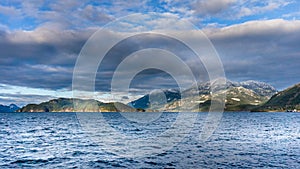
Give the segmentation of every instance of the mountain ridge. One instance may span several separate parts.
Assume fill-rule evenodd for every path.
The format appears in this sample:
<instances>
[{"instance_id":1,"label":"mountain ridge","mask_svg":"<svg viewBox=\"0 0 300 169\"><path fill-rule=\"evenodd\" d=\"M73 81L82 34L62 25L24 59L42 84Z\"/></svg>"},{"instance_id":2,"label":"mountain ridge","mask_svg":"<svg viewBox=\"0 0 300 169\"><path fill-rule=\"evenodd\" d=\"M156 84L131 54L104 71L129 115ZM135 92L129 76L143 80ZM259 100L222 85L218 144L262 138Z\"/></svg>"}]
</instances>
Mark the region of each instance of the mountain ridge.
<instances>
[{"instance_id":1,"label":"mountain ridge","mask_svg":"<svg viewBox=\"0 0 300 169\"><path fill-rule=\"evenodd\" d=\"M60 98L56 99L53 99L46 102L43 102L39 104L29 104L16 111L19 112L130 112L139 111L122 103L106 103L98 101L99 100L88 99L66 98Z\"/></svg>"},{"instance_id":2,"label":"mountain ridge","mask_svg":"<svg viewBox=\"0 0 300 169\"><path fill-rule=\"evenodd\" d=\"M9 106L5 105L1 105L0 103L0 112L5 113L14 112L20 108L21 107L16 106L18 105L13 104L7 105Z\"/></svg>"},{"instance_id":3,"label":"mountain ridge","mask_svg":"<svg viewBox=\"0 0 300 169\"><path fill-rule=\"evenodd\" d=\"M0 108L6 107L5 111L0 111L3 112L13 112L17 109L17 112L124 112L153 111L166 111L175 112L179 110L181 104L185 104L185 106L196 105L191 103L196 100L199 104L195 107L191 107L191 111L208 111L211 103L210 83L207 82L196 85L182 92L198 92L198 95L194 95L190 98L181 98L180 90L169 89L151 93L155 95L159 100L163 92L163 98L167 101L161 105L157 104L154 110L153 107L149 107L149 94L144 96L137 100L141 101L141 103L128 105L116 102L106 103L96 100L90 99L62 98L54 99L38 104L29 104L20 108L13 104L6 106L0 105ZM225 111L273 111L300 110L300 83L279 92L273 87L266 83L253 81L237 82L227 81L224 89L220 89L226 91ZM143 105L146 107L134 107L138 105Z\"/></svg>"},{"instance_id":4,"label":"mountain ridge","mask_svg":"<svg viewBox=\"0 0 300 169\"><path fill-rule=\"evenodd\" d=\"M252 110L253 111L277 111L286 111L291 110L292 112L295 108L296 111L300 110L300 83L298 83L284 90L277 93L270 98L270 100L264 104L259 107Z\"/></svg>"},{"instance_id":5,"label":"mountain ridge","mask_svg":"<svg viewBox=\"0 0 300 169\"><path fill-rule=\"evenodd\" d=\"M242 82L234 82L226 79L225 89L222 87L218 90L228 90L226 92L227 96L225 101L226 101L225 111L249 111L253 108L267 101L273 95L278 91L272 86L266 83L251 80ZM199 96L197 97L189 98L182 100L180 94L180 90L177 94L171 93L177 97L173 99L172 95L168 95L169 92L163 91L166 95L167 103L163 106L162 106L157 110L162 111L178 111L179 105L182 104L189 104L195 100L199 100L199 108L195 107L193 111L208 111L211 99L211 87L210 82L204 82L193 86L190 88L183 91L186 95L191 96ZM141 108L145 109L152 108L146 106L150 106L149 94L142 96L141 98L131 102L129 104L136 108ZM143 105L143 108L138 106Z\"/></svg>"}]
</instances>

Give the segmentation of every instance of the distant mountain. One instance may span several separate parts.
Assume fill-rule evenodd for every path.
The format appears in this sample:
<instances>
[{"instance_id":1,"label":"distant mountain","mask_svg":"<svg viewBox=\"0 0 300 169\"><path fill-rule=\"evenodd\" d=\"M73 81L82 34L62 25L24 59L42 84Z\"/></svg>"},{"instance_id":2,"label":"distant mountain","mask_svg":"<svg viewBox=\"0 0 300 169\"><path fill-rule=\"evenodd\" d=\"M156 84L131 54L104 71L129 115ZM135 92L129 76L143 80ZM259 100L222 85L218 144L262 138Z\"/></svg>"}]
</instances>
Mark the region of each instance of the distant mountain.
<instances>
[{"instance_id":1,"label":"distant mountain","mask_svg":"<svg viewBox=\"0 0 300 169\"><path fill-rule=\"evenodd\" d=\"M253 91L256 94L260 96L270 97L274 95L277 91L274 87L268 84L263 82L253 81L254 80L249 81L239 82L235 82L228 80L226 81L226 85L222 88L229 89L237 87L242 87L249 90ZM196 87L194 86L189 89L188 89L184 92L195 92L198 86L199 95L200 94L209 94L211 90L210 86L211 88L210 82L203 82L205 83L201 83Z\"/></svg>"},{"instance_id":2,"label":"distant mountain","mask_svg":"<svg viewBox=\"0 0 300 169\"><path fill-rule=\"evenodd\" d=\"M261 106L257 108L252 110L253 111L281 111L292 110L297 109L295 110L300 110L300 83L298 84L293 86L276 94L267 102Z\"/></svg>"},{"instance_id":3,"label":"distant mountain","mask_svg":"<svg viewBox=\"0 0 300 169\"><path fill-rule=\"evenodd\" d=\"M136 100L129 103L129 105L135 108L148 109L150 108L150 95L148 94ZM163 90L163 92L167 101L167 103L177 100L181 99L181 95L179 90L169 89L165 90ZM158 98L161 93L153 93L152 92L151 97Z\"/></svg>"},{"instance_id":4,"label":"distant mountain","mask_svg":"<svg viewBox=\"0 0 300 169\"><path fill-rule=\"evenodd\" d=\"M227 80L226 84L221 90L226 90L226 100L225 111L249 111L255 107L265 102L273 95L277 92L274 87L266 83L254 81L234 82ZM208 111L210 106L211 96L211 87L210 82L204 82L206 83L201 83L188 89L182 92L186 95L191 96L195 96L197 97L187 98L181 99L180 95L180 91L172 90L168 90L164 91L167 99L167 103L158 108L159 111L178 111L180 103L188 107L193 105L195 100L199 102L199 106L191 108L193 112L194 111ZM130 103L133 107L146 109L149 108L149 94L141 98L134 101Z\"/></svg>"},{"instance_id":5,"label":"distant mountain","mask_svg":"<svg viewBox=\"0 0 300 169\"><path fill-rule=\"evenodd\" d=\"M250 80L251 81L240 82L239 85L247 89L253 90L256 93L262 96L266 96L269 97L275 94L277 91L274 87L269 84L262 82L261 82Z\"/></svg>"},{"instance_id":6,"label":"distant mountain","mask_svg":"<svg viewBox=\"0 0 300 169\"><path fill-rule=\"evenodd\" d=\"M90 99L88 100L77 99L67 98L58 98L60 99L55 99L45 102L38 104L29 104L25 106L18 110L18 112L134 112L138 110L121 103L105 103L95 100Z\"/></svg>"},{"instance_id":7,"label":"distant mountain","mask_svg":"<svg viewBox=\"0 0 300 169\"><path fill-rule=\"evenodd\" d=\"M14 104L10 104L9 106L1 105L0 106L0 114L1 112L5 113L10 112L14 112L20 108L18 106Z\"/></svg>"},{"instance_id":8,"label":"distant mountain","mask_svg":"<svg viewBox=\"0 0 300 169\"><path fill-rule=\"evenodd\" d=\"M267 101L270 97L271 96L263 96L255 91L238 85L232 85L227 83L226 89L225 110L226 111L249 111L255 107ZM210 92L209 94L210 89L205 89L203 92L203 90L198 93L200 93L198 97L194 98L187 98L183 100L179 100L174 102L169 103L162 108L163 111L177 111L179 107L180 104L184 104L185 106L189 107L189 104L194 106L193 101L198 100L199 102L199 106L193 108L192 111L208 111L210 106L211 101L211 97ZM219 91L217 92L221 92L223 91Z\"/></svg>"}]
</instances>

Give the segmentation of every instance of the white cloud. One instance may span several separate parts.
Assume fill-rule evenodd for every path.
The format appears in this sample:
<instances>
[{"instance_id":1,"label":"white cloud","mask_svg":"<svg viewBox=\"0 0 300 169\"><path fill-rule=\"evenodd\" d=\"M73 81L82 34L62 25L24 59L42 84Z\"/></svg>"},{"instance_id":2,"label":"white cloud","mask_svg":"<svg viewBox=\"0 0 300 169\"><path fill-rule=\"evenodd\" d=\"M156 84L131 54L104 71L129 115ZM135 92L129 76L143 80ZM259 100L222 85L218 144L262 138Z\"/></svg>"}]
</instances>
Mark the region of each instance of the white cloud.
<instances>
[{"instance_id":1,"label":"white cloud","mask_svg":"<svg viewBox=\"0 0 300 169\"><path fill-rule=\"evenodd\" d=\"M271 11L285 6L291 3L290 1L276 0L271 0L263 1L263 4L261 5L256 5L257 1L253 0L255 1L250 1L250 3L248 4L241 4L238 10L238 12L235 18L241 18L247 16L249 16L262 13L269 11Z\"/></svg>"},{"instance_id":2,"label":"white cloud","mask_svg":"<svg viewBox=\"0 0 300 169\"><path fill-rule=\"evenodd\" d=\"M16 16L20 15L20 11L15 8L11 6L6 6L0 5L0 14L3 14L9 16Z\"/></svg>"},{"instance_id":3,"label":"white cloud","mask_svg":"<svg viewBox=\"0 0 300 169\"><path fill-rule=\"evenodd\" d=\"M0 32L1 30L5 31L9 31L9 27L6 25L0 24Z\"/></svg>"},{"instance_id":4,"label":"white cloud","mask_svg":"<svg viewBox=\"0 0 300 169\"><path fill-rule=\"evenodd\" d=\"M286 1L287 0L267 0L263 1L253 0L198 0L196 1L191 3L191 9L195 11L195 14L200 16L201 17L209 17L207 18L216 17L226 19L239 19L247 16L251 16L264 13L284 7L294 2L290 0ZM198 16L193 16L196 17Z\"/></svg>"},{"instance_id":5,"label":"white cloud","mask_svg":"<svg viewBox=\"0 0 300 169\"><path fill-rule=\"evenodd\" d=\"M238 36L259 35L265 35L276 34L285 32L287 34L294 31L299 31L300 27L300 20L291 21L280 19L275 19L273 20L268 20L250 21L240 24L225 27L218 29L214 29L214 31L208 30L205 31L212 38L237 37Z\"/></svg>"},{"instance_id":6,"label":"white cloud","mask_svg":"<svg viewBox=\"0 0 300 169\"><path fill-rule=\"evenodd\" d=\"M295 18L300 16L300 11L296 11L298 12L293 12L287 13L282 15L283 18L290 18L294 20L295 20L297 19Z\"/></svg>"},{"instance_id":7,"label":"white cloud","mask_svg":"<svg viewBox=\"0 0 300 169\"><path fill-rule=\"evenodd\" d=\"M54 25L49 23L48 25L47 23L44 25L42 25L33 30L29 31L19 30L7 32L7 40L8 40L13 43L50 43L54 45L58 45L62 44L63 41L69 41L80 39L86 40L96 29L75 30L65 30L61 28L55 24Z\"/></svg>"},{"instance_id":8,"label":"white cloud","mask_svg":"<svg viewBox=\"0 0 300 169\"><path fill-rule=\"evenodd\" d=\"M33 69L37 71L40 71L52 73L72 73L73 69L71 68L64 67L60 66L47 65L41 64L31 65L27 64L26 67Z\"/></svg>"}]
</instances>

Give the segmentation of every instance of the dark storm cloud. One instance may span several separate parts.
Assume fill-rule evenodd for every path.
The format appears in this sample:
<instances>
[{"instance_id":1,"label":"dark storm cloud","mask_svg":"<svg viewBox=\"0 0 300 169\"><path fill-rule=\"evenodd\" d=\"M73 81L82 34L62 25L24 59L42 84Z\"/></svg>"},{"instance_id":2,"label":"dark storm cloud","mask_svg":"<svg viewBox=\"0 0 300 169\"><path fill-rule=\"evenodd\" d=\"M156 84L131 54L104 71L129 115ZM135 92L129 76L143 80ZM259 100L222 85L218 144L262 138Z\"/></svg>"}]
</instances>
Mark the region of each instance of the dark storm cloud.
<instances>
[{"instance_id":1,"label":"dark storm cloud","mask_svg":"<svg viewBox=\"0 0 300 169\"><path fill-rule=\"evenodd\" d=\"M220 55L224 65L227 77L231 79L244 80L254 79L271 83L280 89L284 88L296 83L299 83L300 75L299 62L300 64L300 21L270 20L268 21L254 21L221 29L215 32L210 32L208 34Z\"/></svg>"},{"instance_id":2,"label":"dark storm cloud","mask_svg":"<svg viewBox=\"0 0 300 169\"><path fill-rule=\"evenodd\" d=\"M41 69L30 66L24 65L20 65L16 66L1 66L1 74L5 77L0 80L1 82L2 83L10 85L24 86L36 88L54 89L52 90L58 89L67 88L71 86L71 82L72 72L66 71L67 72L59 71L50 71L40 65L36 65L41 67ZM67 68L70 69L72 68Z\"/></svg>"},{"instance_id":3,"label":"dark storm cloud","mask_svg":"<svg viewBox=\"0 0 300 169\"><path fill-rule=\"evenodd\" d=\"M228 27L206 31L207 35L212 41L220 55L224 66L227 78L234 80L258 80L271 83L280 89L289 86L298 82L300 72L299 68L300 54L300 25L299 21L270 20L268 21L255 21ZM94 29L78 30L72 30L48 29L44 27L40 27L33 31L18 31L10 32L4 31L0 32L0 48L1 52L0 63L0 68L1 74L0 83L9 85L24 86L35 88L42 88L55 90L64 88L71 89L73 69L78 55L84 43L95 30ZM115 50L101 63L99 71L96 81L96 89L100 91L110 91L110 79L113 74L114 70L120 61L119 56L127 56L128 52L147 47L155 47L159 46L164 49L172 49L181 55L183 60L187 62L192 69L196 70L195 73L202 72L196 76L206 74L200 62L194 62L195 58L187 50L183 50L180 46L170 42L164 43L160 40L156 40L149 36L148 38L125 43ZM139 75L131 85L138 89L153 89L155 85L165 88L171 88L170 83L176 85L170 76L158 71L148 71L143 72L143 76ZM144 83L139 84L139 81Z\"/></svg>"},{"instance_id":4,"label":"dark storm cloud","mask_svg":"<svg viewBox=\"0 0 300 169\"><path fill-rule=\"evenodd\" d=\"M70 30L50 29L43 26L33 31L23 31L5 32L1 33L0 46L1 54L0 61L0 69L2 76L0 83L10 85L31 87L32 88L40 88L53 90L64 89L71 89L73 70L78 55L82 47L91 34L95 31L94 29L80 30ZM150 47L154 48L158 47L178 54L187 61L190 58L185 55L191 56L183 46L167 38L163 41L146 35L145 37L127 41L125 41L111 50L112 52L104 59L99 68L96 81L96 91L110 91L110 81L114 71L123 58L134 51ZM144 90L162 87L167 88L172 88L173 84L169 85L170 77L157 71L149 70L143 72L144 76L139 76L137 81L139 80L143 81L143 86ZM137 83L133 83L134 86L138 87ZM142 64L134 62L133 64ZM82 78L83 81L88 79Z\"/></svg>"},{"instance_id":5,"label":"dark storm cloud","mask_svg":"<svg viewBox=\"0 0 300 169\"><path fill-rule=\"evenodd\" d=\"M25 86L36 88L41 88L56 89L67 88L71 86L72 72L77 56L86 40L95 30L69 30L47 29L42 27L32 31L26 31L4 32L0 33L0 49L1 53L0 62L0 69L2 78L0 79L0 83L12 85Z\"/></svg>"},{"instance_id":6,"label":"dark storm cloud","mask_svg":"<svg viewBox=\"0 0 300 169\"><path fill-rule=\"evenodd\" d=\"M200 61L190 48L180 41L163 35L151 34L147 33L134 36L124 40L117 44L108 52L99 66L97 77L98 76L96 83L96 90L110 90L111 86L111 80L115 70L119 64L123 62L125 58L131 55L131 57L137 57L130 54L138 51L151 48L160 49L170 52L177 56L191 68L193 73L198 81L201 73L203 77L207 76L204 67ZM146 91L154 89L164 89L173 88L177 87L177 84L172 77L161 70L153 69L148 69L143 71L137 76L135 78L131 86L138 89L143 89ZM137 62L137 59L133 59L132 62L127 63L127 68L126 72L122 72L125 81L129 80L127 78L132 72L131 68L135 65L145 65L145 61ZM159 62L165 67L172 67L172 63L160 57L160 60L152 60L152 55L156 54L153 52L146 58L150 58L147 63L155 62ZM184 75L187 72L182 72L182 68L174 68L173 70ZM187 61L193 60L196 61L192 64ZM193 67L196 62L197 66Z\"/></svg>"}]
</instances>

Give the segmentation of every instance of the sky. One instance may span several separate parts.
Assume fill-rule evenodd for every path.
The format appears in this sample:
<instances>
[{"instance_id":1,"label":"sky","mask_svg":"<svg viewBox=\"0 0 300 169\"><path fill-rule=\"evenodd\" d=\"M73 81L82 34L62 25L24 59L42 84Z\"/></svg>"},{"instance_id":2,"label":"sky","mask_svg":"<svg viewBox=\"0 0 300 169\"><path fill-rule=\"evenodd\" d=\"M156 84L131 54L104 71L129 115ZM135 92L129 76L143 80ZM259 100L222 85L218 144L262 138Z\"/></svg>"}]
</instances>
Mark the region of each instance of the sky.
<instances>
[{"instance_id":1,"label":"sky","mask_svg":"<svg viewBox=\"0 0 300 169\"><path fill-rule=\"evenodd\" d=\"M0 104L6 104L15 103L21 106L31 103L37 103L59 97L72 97L72 77L75 63L82 48L91 35L103 26L124 16L137 13L144 14L152 12L175 16L189 21L202 30L212 43L219 55L224 67L226 78L235 81L255 80L268 83L281 90L299 82L300 76L300 1L294 0L187 0L137 0L127 1L117 0L109 1L103 0L99 1L79 0L30 0L26 1L18 0L0 0L0 70L1 74L0 83ZM132 90L138 93L131 98L138 97L155 88L171 88L174 83L174 79L165 77L169 75L156 70L148 70L137 76L132 84ZM100 101L110 101L109 90L107 86L100 81L107 78L105 73L97 76L100 80L96 92ZM125 51L129 47L125 45L120 51ZM113 59L108 59L111 63L115 63ZM128 99L125 95L124 102ZM185 61L189 62L188 56ZM113 64L108 64L108 68ZM86 96L83 92L82 97Z\"/></svg>"}]
</instances>

